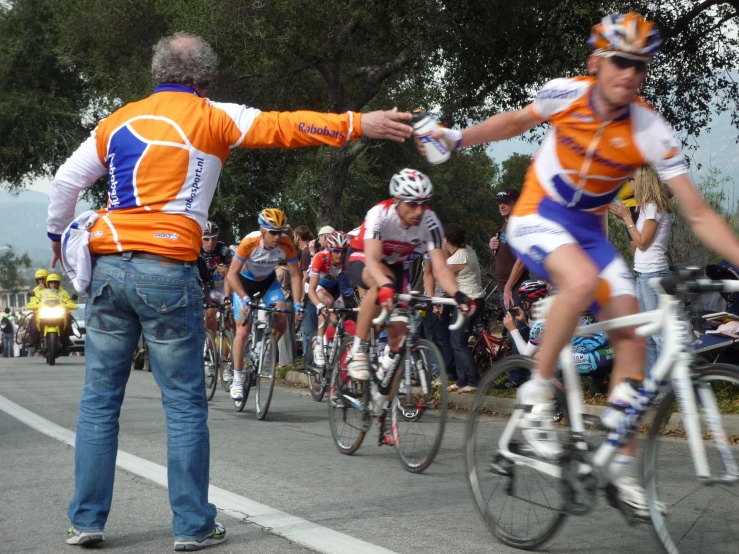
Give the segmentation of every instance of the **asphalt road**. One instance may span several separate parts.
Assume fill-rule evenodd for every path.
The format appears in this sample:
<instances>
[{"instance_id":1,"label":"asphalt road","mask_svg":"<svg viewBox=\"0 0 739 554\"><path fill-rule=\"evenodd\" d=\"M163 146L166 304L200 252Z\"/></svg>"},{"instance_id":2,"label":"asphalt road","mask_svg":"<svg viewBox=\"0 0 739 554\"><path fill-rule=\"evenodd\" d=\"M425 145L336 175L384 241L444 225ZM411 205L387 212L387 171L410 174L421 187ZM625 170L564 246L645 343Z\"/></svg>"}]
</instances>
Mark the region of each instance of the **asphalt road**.
<instances>
[{"instance_id":1,"label":"asphalt road","mask_svg":"<svg viewBox=\"0 0 739 554\"><path fill-rule=\"evenodd\" d=\"M315 524L305 526L305 532L320 538L332 537L328 529L364 542L365 552L436 553L467 554L513 552L489 534L474 508L468 489L462 452L464 416L451 416L441 450L433 465L421 476L403 471L391 447L377 447L373 430L355 456L342 456L332 443L326 402L315 403L304 389L278 388L275 392L267 421L256 421L252 398L243 413L235 413L225 392L219 389L210 405L211 459L211 485ZM3 411L0 397L0 552L60 552L73 549L63 544L69 524L66 511L73 489L73 447L39 432ZM61 358L55 367L46 366L41 358L0 360L0 396L74 433L84 373L84 358ZM142 553L172 551L171 514L165 489L152 480L118 469L115 495L102 550ZM650 525L627 526L622 516L601 499L594 512L584 517L569 518L556 538L545 546L545 551L568 553L610 552L619 553L660 551ZM121 416L119 450L166 467L166 432L160 394L150 373L132 371ZM218 517L228 530L229 540L213 552L287 553L312 551L251 521L248 513L238 519L222 513ZM666 448L677 459L686 455L684 442L668 440ZM739 552L739 543L715 550L708 535L703 552ZM739 494L726 507L737 513Z\"/></svg>"}]
</instances>

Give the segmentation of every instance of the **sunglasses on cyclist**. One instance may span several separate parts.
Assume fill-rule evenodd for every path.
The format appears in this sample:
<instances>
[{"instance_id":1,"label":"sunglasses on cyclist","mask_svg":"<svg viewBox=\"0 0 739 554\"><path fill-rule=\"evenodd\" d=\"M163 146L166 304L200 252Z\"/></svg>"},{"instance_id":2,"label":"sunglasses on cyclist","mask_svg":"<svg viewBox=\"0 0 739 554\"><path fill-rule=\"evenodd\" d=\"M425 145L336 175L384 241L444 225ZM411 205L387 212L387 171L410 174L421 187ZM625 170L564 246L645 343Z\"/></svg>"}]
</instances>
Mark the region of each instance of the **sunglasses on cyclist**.
<instances>
[{"instance_id":1,"label":"sunglasses on cyclist","mask_svg":"<svg viewBox=\"0 0 739 554\"><path fill-rule=\"evenodd\" d=\"M405 203L411 208L424 207L430 205L430 200L424 200L422 201L406 201Z\"/></svg>"},{"instance_id":2,"label":"sunglasses on cyclist","mask_svg":"<svg viewBox=\"0 0 739 554\"><path fill-rule=\"evenodd\" d=\"M330 249L331 252L342 253L347 253L347 249Z\"/></svg>"},{"instance_id":3,"label":"sunglasses on cyclist","mask_svg":"<svg viewBox=\"0 0 739 554\"><path fill-rule=\"evenodd\" d=\"M645 73L647 68L647 63L643 61L632 59L621 56L612 56L609 58L616 67L621 70L627 70L625 69L635 68L638 73Z\"/></svg>"},{"instance_id":4,"label":"sunglasses on cyclist","mask_svg":"<svg viewBox=\"0 0 739 554\"><path fill-rule=\"evenodd\" d=\"M211 241L215 241L217 240L217 236L210 236L208 237L203 237L202 240L205 241L209 242Z\"/></svg>"},{"instance_id":5,"label":"sunglasses on cyclist","mask_svg":"<svg viewBox=\"0 0 739 554\"><path fill-rule=\"evenodd\" d=\"M269 229L268 232L270 234L274 236L279 236L283 234L283 231L281 230L273 230Z\"/></svg>"}]
</instances>

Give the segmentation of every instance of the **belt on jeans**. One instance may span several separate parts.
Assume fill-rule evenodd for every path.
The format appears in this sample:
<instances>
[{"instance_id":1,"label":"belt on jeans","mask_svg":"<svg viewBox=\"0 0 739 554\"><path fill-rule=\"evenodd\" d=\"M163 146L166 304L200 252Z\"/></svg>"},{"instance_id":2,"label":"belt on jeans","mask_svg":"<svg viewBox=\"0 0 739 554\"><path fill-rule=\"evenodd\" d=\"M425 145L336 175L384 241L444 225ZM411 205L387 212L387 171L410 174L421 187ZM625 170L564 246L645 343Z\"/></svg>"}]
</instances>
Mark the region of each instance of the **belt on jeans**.
<instances>
[{"instance_id":1,"label":"belt on jeans","mask_svg":"<svg viewBox=\"0 0 739 554\"><path fill-rule=\"evenodd\" d=\"M196 266L198 261L186 261L149 253L137 251L132 252L130 252L131 258L135 258L149 260L157 261L161 264L184 266L182 265L192 266ZM118 254L110 254L110 256L123 256L126 252Z\"/></svg>"}]
</instances>

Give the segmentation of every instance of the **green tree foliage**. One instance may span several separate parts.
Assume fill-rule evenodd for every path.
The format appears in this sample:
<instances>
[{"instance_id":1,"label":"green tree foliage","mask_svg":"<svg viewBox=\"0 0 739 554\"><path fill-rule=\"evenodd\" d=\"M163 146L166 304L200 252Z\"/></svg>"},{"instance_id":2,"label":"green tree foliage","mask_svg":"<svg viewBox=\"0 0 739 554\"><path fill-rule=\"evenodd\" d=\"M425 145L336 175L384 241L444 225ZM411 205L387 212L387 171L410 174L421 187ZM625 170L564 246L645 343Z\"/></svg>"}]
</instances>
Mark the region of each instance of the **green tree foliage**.
<instances>
[{"instance_id":1,"label":"green tree foliage","mask_svg":"<svg viewBox=\"0 0 739 554\"><path fill-rule=\"evenodd\" d=\"M20 255L16 253L13 247L8 245L4 247L0 247L0 289L9 290L14 290L22 287L24 283L22 268L31 266L31 259L26 252Z\"/></svg>"}]
</instances>

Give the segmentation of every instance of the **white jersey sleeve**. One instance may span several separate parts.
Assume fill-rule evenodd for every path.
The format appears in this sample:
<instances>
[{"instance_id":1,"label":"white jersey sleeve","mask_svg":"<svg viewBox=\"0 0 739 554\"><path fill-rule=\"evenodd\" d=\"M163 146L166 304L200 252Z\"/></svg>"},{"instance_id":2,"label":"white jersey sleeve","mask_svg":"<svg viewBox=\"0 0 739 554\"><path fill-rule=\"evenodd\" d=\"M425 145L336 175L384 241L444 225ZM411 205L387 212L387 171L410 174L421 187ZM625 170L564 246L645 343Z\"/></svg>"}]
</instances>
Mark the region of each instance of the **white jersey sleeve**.
<instances>
[{"instance_id":1,"label":"white jersey sleeve","mask_svg":"<svg viewBox=\"0 0 739 554\"><path fill-rule=\"evenodd\" d=\"M383 229L386 217L387 217L387 209L383 202L375 206L368 211L366 215L364 224L365 232L363 240L369 239L382 240L383 238Z\"/></svg>"},{"instance_id":2,"label":"white jersey sleeve","mask_svg":"<svg viewBox=\"0 0 739 554\"><path fill-rule=\"evenodd\" d=\"M424 240L427 252L433 250L442 248L443 228L435 212L429 209L425 211L421 224L424 230Z\"/></svg>"},{"instance_id":3,"label":"white jersey sleeve","mask_svg":"<svg viewBox=\"0 0 739 554\"><path fill-rule=\"evenodd\" d=\"M546 121L556 114L565 110L576 100L586 93L590 85L589 81L572 78L560 78L547 82L538 93L532 104L530 105L536 118L542 121Z\"/></svg>"},{"instance_id":4,"label":"white jersey sleeve","mask_svg":"<svg viewBox=\"0 0 739 554\"><path fill-rule=\"evenodd\" d=\"M634 103L631 106L634 129L634 140L647 163L653 164L655 170L663 182L689 172L680 146L667 122L657 113L646 105Z\"/></svg>"}]
</instances>

